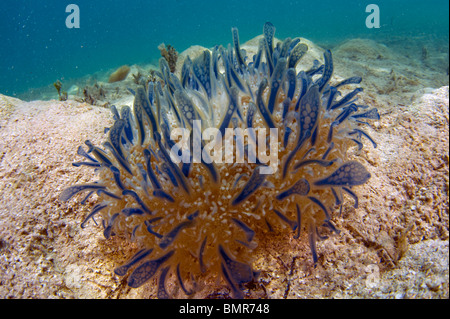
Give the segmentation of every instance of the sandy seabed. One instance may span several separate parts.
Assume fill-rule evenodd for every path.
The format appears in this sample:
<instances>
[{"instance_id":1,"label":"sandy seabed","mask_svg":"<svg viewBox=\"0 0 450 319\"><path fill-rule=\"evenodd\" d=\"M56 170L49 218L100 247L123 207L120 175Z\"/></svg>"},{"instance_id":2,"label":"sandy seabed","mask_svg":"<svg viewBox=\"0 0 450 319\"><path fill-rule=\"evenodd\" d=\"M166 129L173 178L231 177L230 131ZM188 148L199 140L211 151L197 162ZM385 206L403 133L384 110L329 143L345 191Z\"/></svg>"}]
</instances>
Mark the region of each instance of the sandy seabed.
<instances>
[{"instance_id":1,"label":"sandy seabed","mask_svg":"<svg viewBox=\"0 0 450 319\"><path fill-rule=\"evenodd\" d=\"M269 241L259 243L254 264L261 274L257 281L244 288L245 297L253 298L449 298L449 154L449 86L431 88L440 76L448 81L448 76L436 69L415 65L403 55L375 42L354 39L346 42L333 50L336 68L333 80L358 75L363 77L361 100L366 104L378 108L381 117L368 132L379 146L375 149L367 144L360 153L350 155L364 164L373 176L369 182L356 190L360 201L357 210L348 202L340 218L333 219L341 232L318 244L319 260L317 266L313 267L307 239L294 240L291 234L281 234ZM126 261L137 248L119 238L103 239L101 228L90 221L84 230L79 226L96 201L91 199L87 208L74 199L65 204L58 201L59 193L69 185L94 181L95 177L90 168L74 168L71 163L78 160L75 150L88 139L98 145L105 140L104 129L112 124L112 115L108 109L70 100L62 102L56 100L26 102L0 94L0 298L152 298L156 296L155 279L137 290L126 287L126 281L113 273L114 268ZM229 290L223 281L218 280L196 294L194 298L211 298L228 296ZM168 282L168 291L181 298L184 294ZM247 42L248 52L257 40ZM321 48L310 49L312 55ZM199 50L197 46L187 52Z\"/></svg>"}]
</instances>

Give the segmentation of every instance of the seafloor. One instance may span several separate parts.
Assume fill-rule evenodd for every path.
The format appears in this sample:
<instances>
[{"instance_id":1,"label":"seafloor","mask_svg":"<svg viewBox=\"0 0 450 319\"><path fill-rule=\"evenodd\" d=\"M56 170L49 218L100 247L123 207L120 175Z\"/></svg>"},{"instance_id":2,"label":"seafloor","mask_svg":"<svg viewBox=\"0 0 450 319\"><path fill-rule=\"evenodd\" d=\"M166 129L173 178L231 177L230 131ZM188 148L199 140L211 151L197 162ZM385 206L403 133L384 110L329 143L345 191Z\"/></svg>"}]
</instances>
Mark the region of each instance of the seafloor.
<instances>
[{"instance_id":1,"label":"seafloor","mask_svg":"<svg viewBox=\"0 0 450 319\"><path fill-rule=\"evenodd\" d=\"M346 205L341 217L334 220L341 232L318 244L319 260L317 266L313 267L307 239L294 240L291 234L279 235L269 241L259 243L254 267L262 272L259 279L245 287L244 292L247 298L449 298L449 119L448 44L445 52L432 48L396 46L393 38L389 46L371 40L355 39L337 45L332 49L335 65L334 81L351 76L362 76L364 91L361 95L363 103L378 108L381 118L369 132L378 145L377 149L366 147L358 154L351 155L366 166L372 175L369 182L356 190L360 200L359 209ZM58 202L58 195L68 185L96 180L90 169L73 167L71 163L77 160L76 148L89 138L95 145L104 141L104 128L112 125L112 114L102 105L111 100L119 105L132 103L132 96L127 94L126 87L133 85L132 73L139 69L135 65L125 81L113 84L99 82L106 91L106 97L93 105L78 101L77 88L72 86L67 102L57 100L27 102L0 94L0 298L152 298L156 296L155 279L137 290L126 287L126 280L115 275L112 270L132 256L135 247L117 238L104 240L100 227L91 222L84 230L79 227L89 210L74 200L68 203ZM193 297L198 298L229 297L229 290L223 281L217 280ZM321 56L319 47L309 44L311 48L305 63ZM167 289L177 297L184 297L169 281ZM243 46L249 52L255 49L255 38ZM186 51L190 54L198 54L200 47L196 46Z\"/></svg>"}]
</instances>

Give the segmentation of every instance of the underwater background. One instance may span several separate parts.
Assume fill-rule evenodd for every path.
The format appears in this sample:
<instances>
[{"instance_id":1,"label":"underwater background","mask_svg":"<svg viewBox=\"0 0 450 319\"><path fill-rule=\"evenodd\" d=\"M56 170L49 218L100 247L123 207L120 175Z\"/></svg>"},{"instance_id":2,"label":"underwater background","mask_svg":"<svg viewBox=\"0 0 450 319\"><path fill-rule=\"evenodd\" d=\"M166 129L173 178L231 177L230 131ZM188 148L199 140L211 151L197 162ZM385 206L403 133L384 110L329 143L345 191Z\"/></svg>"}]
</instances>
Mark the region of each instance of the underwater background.
<instances>
[{"instance_id":1,"label":"underwater background","mask_svg":"<svg viewBox=\"0 0 450 319\"><path fill-rule=\"evenodd\" d=\"M181 0L152 1L136 0L126 1L46 0L42 1L22 0L3 0L0 15L0 93L28 100L57 98L52 82L60 79L66 86L87 75L95 76L97 72L105 72L123 65L156 63L161 55L157 47L161 43L172 44L180 53L192 45L211 47L217 44L227 45L230 41L231 27L236 26L239 30L241 44L261 33L262 25L270 20L277 28L276 37L281 38L298 35L308 39L323 47L332 47L345 40L355 38L374 39L387 45L396 46L399 50L407 48L417 42L419 47L429 45L448 54L449 26L449 2L444 0L347 1L319 1L229 0L225 1ZM66 6L73 3L80 7L80 28L68 29L64 23L67 17ZM365 12L366 6L372 3L377 4L380 9L380 28L367 28L364 21L369 14Z\"/></svg>"}]
</instances>

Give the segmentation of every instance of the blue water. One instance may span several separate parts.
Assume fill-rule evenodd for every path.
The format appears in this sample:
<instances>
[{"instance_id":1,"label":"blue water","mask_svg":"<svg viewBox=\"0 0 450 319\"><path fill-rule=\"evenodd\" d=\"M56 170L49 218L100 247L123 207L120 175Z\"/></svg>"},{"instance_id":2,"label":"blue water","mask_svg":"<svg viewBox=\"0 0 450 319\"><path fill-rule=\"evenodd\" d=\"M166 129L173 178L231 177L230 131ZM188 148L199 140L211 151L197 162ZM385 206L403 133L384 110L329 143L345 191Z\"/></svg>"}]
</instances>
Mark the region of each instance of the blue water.
<instances>
[{"instance_id":1,"label":"blue water","mask_svg":"<svg viewBox=\"0 0 450 319\"><path fill-rule=\"evenodd\" d=\"M156 61L160 56L157 47L162 42L172 45L180 52L194 44L210 47L216 44L228 44L231 40L231 26L238 26L241 43L261 34L264 22L271 21L276 27L276 38L302 36L318 43L337 42L356 37L387 39L394 36L401 37L406 41L418 36L440 39L448 43L449 27L449 3L445 0L406 0L336 1L232 0L218 1L196 0L166 0L162 1L142 0L117 1L105 0L2 0L0 15L0 93L19 97L34 88L49 87L57 78L66 81L104 70L108 70L124 64L141 64ZM380 9L380 29L368 29L365 24L366 15L365 8L370 3L376 3ZM67 15L66 6L73 3L80 7L80 29L68 29L65 23Z\"/></svg>"}]
</instances>

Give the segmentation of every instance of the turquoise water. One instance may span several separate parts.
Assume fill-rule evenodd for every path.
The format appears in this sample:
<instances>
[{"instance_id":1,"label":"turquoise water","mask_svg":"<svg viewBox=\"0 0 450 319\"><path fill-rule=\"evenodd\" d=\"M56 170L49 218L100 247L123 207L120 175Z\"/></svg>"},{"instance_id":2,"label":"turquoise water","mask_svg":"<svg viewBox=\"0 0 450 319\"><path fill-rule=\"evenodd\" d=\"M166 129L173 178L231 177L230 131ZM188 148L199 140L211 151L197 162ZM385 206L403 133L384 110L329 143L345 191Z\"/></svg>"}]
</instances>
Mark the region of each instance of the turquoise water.
<instances>
[{"instance_id":1,"label":"turquoise water","mask_svg":"<svg viewBox=\"0 0 450 319\"><path fill-rule=\"evenodd\" d=\"M346 39L358 37L377 39L382 42L396 37L407 43L417 38L427 38L446 43L448 52L449 20L449 2L444 0L350 1L328 1L238 0L217 1L195 0L171 0L159 1L131 0L127 1L93 0L2 0L0 15L0 93L25 98L30 91L51 85L57 79L67 81L114 68L124 64L142 64L157 61L160 55L157 46L161 43L171 44L180 52L195 44L210 47L216 44L228 44L231 40L231 26L237 26L242 43L262 33L263 22L270 21L277 27L276 36L280 38L302 36L318 43L337 43ZM77 4L80 10L80 28L66 28L66 6L72 3ZM367 28L365 22L367 15L366 6L371 3L377 4L380 9L380 28Z\"/></svg>"}]
</instances>

